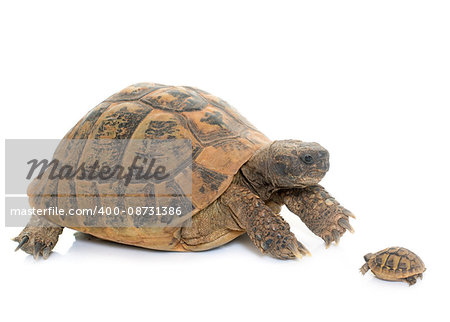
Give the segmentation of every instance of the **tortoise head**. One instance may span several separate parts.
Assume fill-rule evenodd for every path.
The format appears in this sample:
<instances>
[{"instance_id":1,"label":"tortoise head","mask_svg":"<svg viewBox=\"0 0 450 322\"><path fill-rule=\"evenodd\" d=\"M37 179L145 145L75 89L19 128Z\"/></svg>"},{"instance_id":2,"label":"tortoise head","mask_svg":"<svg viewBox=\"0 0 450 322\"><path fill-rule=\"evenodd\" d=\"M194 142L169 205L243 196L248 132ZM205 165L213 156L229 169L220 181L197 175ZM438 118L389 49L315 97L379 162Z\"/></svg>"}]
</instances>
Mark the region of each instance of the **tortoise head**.
<instances>
[{"instance_id":1,"label":"tortoise head","mask_svg":"<svg viewBox=\"0 0 450 322\"><path fill-rule=\"evenodd\" d=\"M367 263L373 256L373 254L371 253L366 254L364 257L364 259Z\"/></svg>"},{"instance_id":2,"label":"tortoise head","mask_svg":"<svg viewBox=\"0 0 450 322\"><path fill-rule=\"evenodd\" d=\"M329 168L329 154L327 150L317 143L304 142L297 140L274 141L268 150L267 170L269 178L273 185L277 187L288 188L303 187L317 184L325 175Z\"/></svg>"}]
</instances>

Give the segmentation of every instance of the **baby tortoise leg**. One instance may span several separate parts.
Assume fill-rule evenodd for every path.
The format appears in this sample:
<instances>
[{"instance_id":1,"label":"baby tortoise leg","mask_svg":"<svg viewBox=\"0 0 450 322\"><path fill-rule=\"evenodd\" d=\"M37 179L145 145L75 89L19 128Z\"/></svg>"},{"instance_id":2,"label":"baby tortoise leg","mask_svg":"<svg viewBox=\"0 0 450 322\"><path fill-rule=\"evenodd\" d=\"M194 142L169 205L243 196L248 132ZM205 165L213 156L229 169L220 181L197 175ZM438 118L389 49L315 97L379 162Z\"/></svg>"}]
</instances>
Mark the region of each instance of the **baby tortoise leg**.
<instances>
[{"instance_id":1,"label":"baby tortoise leg","mask_svg":"<svg viewBox=\"0 0 450 322\"><path fill-rule=\"evenodd\" d=\"M221 197L221 201L223 205L229 208L239 224L247 233L254 244L262 253L267 254L279 259L290 259L299 258L310 253L296 238L290 230L289 224L279 215L275 213L256 195L247 188L236 185L231 185Z\"/></svg>"},{"instance_id":2,"label":"baby tortoise leg","mask_svg":"<svg viewBox=\"0 0 450 322\"><path fill-rule=\"evenodd\" d=\"M360 268L360 273L361 271L362 275L365 275L370 268L368 263L370 259L374 256L372 253L366 253L368 254L364 255L365 264Z\"/></svg>"},{"instance_id":3,"label":"baby tortoise leg","mask_svg":"<svg viewBox=\"0 0 450 322\"><path fill-rule=\"evenodd\" d=\"M33 215L27 225L18 236L12 240L19 243L15 251L21 249L27 253L33 255L36 260L41 254L44 259L47 259L58 240L59 236L63 232L63 227L58 226L37 215Z\"/></svg>"},{"instance_id":4,"label":"baby tortoise leg","mask_svg":"<svg viewBox=\"0 0 450 322\"><path fill-rule=\"evenodd\" d=\"M368 263L366 263L360 268L360 272L364 275L368 272L369 268L369 267Z\"/></svg>"},{"instance_id":5,"label":"baby tortoise leg","mask_svg":"<svg viewBox=\"0 0 450 322\"><path fill-rule=\"evenodd\" d=\"M418 278L422 279L423 277L422 273L418 274L415 275L411 276L410 276L404 279L404 281L408 283L410 287L411 286L414 285L417 281Z\"/></svg>"},{"instance_id":6,"label":"baby tortoise leg","mask_svg":"<svg viewBox=\"0 0 450 322\"><path fill-rule=\"evenodd\" d=\"M341 237L348 229L351 233L354 231L349 222L349 217L356 218L352 213L343 207L320 185L316 185L301 189L291 189L280 192L283 203L287 206L289 210L298 215L311 231L320 237L324 240L327 248L334 241L337 245Z\"/></svg>"}]
</instances>

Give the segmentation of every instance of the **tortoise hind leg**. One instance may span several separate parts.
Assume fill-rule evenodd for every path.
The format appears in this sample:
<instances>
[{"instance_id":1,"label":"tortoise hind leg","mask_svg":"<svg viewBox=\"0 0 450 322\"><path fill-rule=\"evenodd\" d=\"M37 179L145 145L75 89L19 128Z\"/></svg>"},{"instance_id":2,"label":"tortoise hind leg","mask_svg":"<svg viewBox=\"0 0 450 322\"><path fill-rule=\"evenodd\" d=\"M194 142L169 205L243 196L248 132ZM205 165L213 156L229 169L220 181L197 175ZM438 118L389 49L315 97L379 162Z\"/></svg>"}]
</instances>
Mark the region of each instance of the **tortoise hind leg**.
<instances>
[{"instance_id":1,"label":"tortoise hind leg","mask_svg":"<svg viewBox=\"0 0 450 322\"><path fill-rule=\"evenodd\" d=\"M221 207L219 199L218 199L193 217L190 225L182 228L181 233L181 242L184 249L191 251L202 251L218 247L231 241L246 232L240 227L229 213Z\"/></svg>"},{"instance_id":2,"label":"tortoise hind leg","mask_svg":"<svg viewBox=\"0 0 450 322\"><path fill-rule=\"evenodd\" d=\"M27 225L18 236L12 240L19 243L15 251L21 249L27 253L33 255L36 260L41 254L44 259L47 259L58 240L59 236L63 232L63 227L58 226L37 215L33 215Z\"/></svg>"},{"instance_id":3,"label":"tortoise hind leg","mask_svg":"<svg viewBox=\"0 0 450 322\"><path fill-rule=\"evenodd\" d=\"M416 283L418 277L421 277L418 275L412 275L414 276L410 276L404 279L404 281L408 283L410 287Z\"/></svg>"}]
</instances>

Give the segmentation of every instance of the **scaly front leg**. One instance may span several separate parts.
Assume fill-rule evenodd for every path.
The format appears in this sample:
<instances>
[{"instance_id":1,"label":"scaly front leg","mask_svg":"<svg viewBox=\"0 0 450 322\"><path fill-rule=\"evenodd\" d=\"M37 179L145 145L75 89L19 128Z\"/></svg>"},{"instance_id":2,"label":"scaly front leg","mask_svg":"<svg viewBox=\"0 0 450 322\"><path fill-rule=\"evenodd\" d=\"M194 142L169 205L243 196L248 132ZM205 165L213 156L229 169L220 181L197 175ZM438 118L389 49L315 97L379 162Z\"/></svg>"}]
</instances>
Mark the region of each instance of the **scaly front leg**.
<instances>
[{"instance_id":1,"label":"scaly front leg","mask_svg":"<svg viewBox=\"0 0 450 322\"><path fill-rule=\"evenodd\" d=\"M324 240L328 249L333 240L337 244L344 233L348 230L352 232L354 231L349 222L349 217L356 218L353 214L342 206L320 185L316 185L301 189L291 189L282 191L279 193L282 201L288 208L292 212L298 215L311 231L320 237Z\"/></svg>"},{"instance_id":2,"label":"scaly front leg","mask_svg":"<svg viewBox=\"0 0 450 322\"><path fill-rule=\"evenodd\" d=\"M229 210L231 215L235 218L241 227L245 229L251 240L260 251L266 254L269 254L276 258L283 259L292 259L309 254L309 251L299 242L291 231L288 223L279 215L275 213L256 195L247 188L235 185L231 185L228 189L221 197L220 201L225 208Z\"/></svg>"}]
</instances>

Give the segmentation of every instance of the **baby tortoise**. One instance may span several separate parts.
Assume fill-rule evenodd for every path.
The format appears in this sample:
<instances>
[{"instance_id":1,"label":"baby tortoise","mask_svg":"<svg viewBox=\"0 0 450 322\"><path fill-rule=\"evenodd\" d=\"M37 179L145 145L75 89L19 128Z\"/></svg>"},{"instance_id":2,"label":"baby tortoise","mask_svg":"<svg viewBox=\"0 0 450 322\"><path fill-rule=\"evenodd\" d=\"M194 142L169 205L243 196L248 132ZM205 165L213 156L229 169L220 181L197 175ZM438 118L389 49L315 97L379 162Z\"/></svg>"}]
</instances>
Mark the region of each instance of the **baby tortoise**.
<instances>
[{"instance_id":1,"label":"baby tortoise","mask_svg":"<svg viewBox=\"0 0 450 322\"><path fill-rule=\"evenodd\" d=\"M359 269L363 275L370 269L377 278L390 281L404 281L411 285L415 284L418 278L422 278L426 269L422 260L414 252L402 247L389 247L374 254L369 253L364 256L366 263Z\"/></svg>"},{"instance_id":2,"label":"baby tortoise","mask_svg":"<svg viewBox=\"0 0 450 322\"><path fill-rule=\"evenodd\" d=\"M354 215L338 203L319 183L329 169L329 152L318 144L294 140L272 141L259 131L226 102L204 91L195 88L147 83L133 85L110 97L91 111L72 128L55 152L54 158L65 164L82 164L97 160L102 164L114 164L115 160L132 160L136 151L145 150L144 144L152 140L189 140L192 144L192 190L181 191L189 163L181 159L175 166L175 174L165 181L130 184L126 187L117 182L102 184L75 179L67 180L49 180L50 167L41 178L30 184L28 193L32 207L39 209L55 206L62 209L79 208L94 209L103 202L103 198L81 198L82 195L105 196L117 196L119 206L125 209L128 204L146 206L158 204L153 191L169 189L183 202L183 196L192 194L192 211L184 218L192 220L191 224L166 227L154 227L143 222L132 222L126 228L114 227L99 220L128 222L132 219L121 211L120 215L101 218L89 218L90 225L85 225L82 216L69 217L55 216L33 216L28 225L14 240L19 243L18 248L36 257L48 257L65 226L107 240L152 249L171 251L200 251L219 247L246 233L257 248L264 253L280 259L292 259L307 254L307 250L290 230L289 225L279 214L283 205L298 216L312 232L324 240L327 247L333 242L337 243L346 230L353 231L348 219ZM99 146L100 139L136 139L143 145L118 151ZM160 146L160 154L179 154L168 146ZM128 194L135 195L134 199L122 197ZM61 198L66 195L72 198Z\"/></svg>"}]
</instances>

